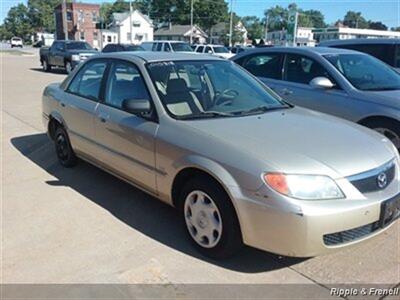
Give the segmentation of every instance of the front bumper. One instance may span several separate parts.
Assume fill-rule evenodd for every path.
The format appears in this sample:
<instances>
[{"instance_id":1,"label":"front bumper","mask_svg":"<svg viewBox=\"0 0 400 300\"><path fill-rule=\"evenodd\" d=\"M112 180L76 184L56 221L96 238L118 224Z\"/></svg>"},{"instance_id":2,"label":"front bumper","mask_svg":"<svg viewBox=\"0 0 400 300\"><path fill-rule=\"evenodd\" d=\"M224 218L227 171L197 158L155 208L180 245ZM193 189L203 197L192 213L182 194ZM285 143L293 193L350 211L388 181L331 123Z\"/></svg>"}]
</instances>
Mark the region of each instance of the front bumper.
<instances>
[{"instance_id":1,"label":"front bumper","mask_svg":"<svg viewBox=\"0 0 400 300\"><path fill-rule=\"evenodd\" d=\"M381 223L381 211L382 203L390 199L396 199L400 198L399 182L397 177L385 193L385 199L382 192L372 194L367 198L355 200L345 199L341 200L307 201L289 200L277 195L269 196L262 192L252 193L243 191L239 189L234 190L234 204L238 213L244 243L250 246L285 256L302 257L310 257L329 253L339 249L353 245L374 237L386 230L393 224L394 220L385 224Z\"/></svg>"}]
</instances>

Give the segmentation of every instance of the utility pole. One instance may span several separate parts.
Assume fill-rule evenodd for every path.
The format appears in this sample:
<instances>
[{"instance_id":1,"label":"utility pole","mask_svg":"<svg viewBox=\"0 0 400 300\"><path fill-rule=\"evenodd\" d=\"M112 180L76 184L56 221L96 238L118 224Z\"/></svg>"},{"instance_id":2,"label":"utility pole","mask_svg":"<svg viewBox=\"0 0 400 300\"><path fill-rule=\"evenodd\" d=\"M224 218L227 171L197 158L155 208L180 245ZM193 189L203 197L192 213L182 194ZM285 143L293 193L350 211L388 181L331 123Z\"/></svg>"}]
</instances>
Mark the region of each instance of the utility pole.
<instances>
[{"instance_id":1,"label":"utility pole","mask_svg":"<svg viewBox=\"0 0 400 300\"><path fill-rule=\"evenodd\" d=\"M267 42L268 36L268 30L269 20L269 16L270 15L266 14L266 18L265 29L265 36L264 41Z\"/></svg>"},{"instance_id":2,"label":"utility pole","mask_svg":"<svg viewBox=\"0 0 400 300\"><path fill-rule=\"evenodd\" d=\"M64 34L64 40L68 40L68 32L67 13L67 9L66 0L63 0L62 5L61 11L62 13L62 19Z\"/></svg>"},{"instance_id":3,"label":"utility pole","mask_svg":"<svg viewBox=\"0 0 400 300\"><path fill-rule=\"evenodd\" d=\"M133 24L132 17L133 9L132 4L132 0L130 0L130 19L129 17L130 23L130 43L132 44L133 37L132 36L133 32L132 31L133 26L132 22Z\"/></svg>"},{"instance_id":4,"label":"utility pole","mask_svg":"<svg viewBox=\"0 0 400 300\"><path fill-rule=\"evenodd\" d=\"M190 35L190 44L194 43L193 42L193 14L194 4L194 0L191 0L191 4L190 19L191 28Z\"/></svg>"},{"instance_id":5,"label":"utility pole","mask_svg":"<svg viewBox=\"0 0 400 300\"><path fill-rule=\"evenodd\" d=\"M233 23L233 0L230 0L230 5L231 9L230 16L230 21L229 38L229 46L232 47L232 39Z\"/></svg>"}]
</instances>

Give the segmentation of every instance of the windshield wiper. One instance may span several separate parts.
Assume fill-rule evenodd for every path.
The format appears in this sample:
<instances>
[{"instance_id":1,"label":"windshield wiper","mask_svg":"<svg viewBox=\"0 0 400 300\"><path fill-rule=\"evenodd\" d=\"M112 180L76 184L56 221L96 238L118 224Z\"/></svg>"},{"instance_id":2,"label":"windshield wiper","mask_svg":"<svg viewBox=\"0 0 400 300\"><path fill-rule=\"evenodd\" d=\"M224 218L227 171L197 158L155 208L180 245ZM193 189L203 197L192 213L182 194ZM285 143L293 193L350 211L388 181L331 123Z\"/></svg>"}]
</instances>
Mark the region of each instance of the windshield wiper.
<instances>
[{"instance_id":1,"label":"windshield wiper","mask_svg":"<svg viewBox=\"0 0 400 300\"><path fill-rule=\"evenodd\" d=\"M201 112L198 114L183 116L176 117L181 120L198 119L208 118L217 117L231 117L235 115L233 114L224 112L212 111L204 111L206 112Z\"/></svg>"},{"instance_id":2,"label":"windshield wiper","mask_svg":"<svg viewBox=\"0 0 400 300\"><path fill-rule=\"evenodd\" d=\"M278 110L291 108L291 106L286 106L272 107L264 106L260 106L249 110L239 112L236 114L244 115L248 115L262 113L275 110Z\"/></svg>"}]
</instances>

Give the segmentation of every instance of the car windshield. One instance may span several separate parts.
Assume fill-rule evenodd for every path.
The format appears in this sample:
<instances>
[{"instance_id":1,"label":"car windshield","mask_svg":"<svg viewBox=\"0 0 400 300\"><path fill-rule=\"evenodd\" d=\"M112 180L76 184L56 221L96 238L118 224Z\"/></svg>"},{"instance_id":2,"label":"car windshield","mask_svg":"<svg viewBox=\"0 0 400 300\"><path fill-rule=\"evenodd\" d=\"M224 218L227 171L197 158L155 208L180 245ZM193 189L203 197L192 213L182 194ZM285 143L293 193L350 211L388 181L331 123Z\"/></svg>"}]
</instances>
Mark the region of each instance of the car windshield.
<instances>
[{"instance_id":1,"label":"car windshield","mask_svg":"<svg viewBox=\"0 0 400 300\"><path fill-rule=\"evenodd\" d=\"M229 53L229 51L226 47L222 47L223 46L219 47L214 47L214 52L217 53Z\"/></svg>"},{"instance_id":2,"label":"car windshield","mask_svg":"<svg viewBox=\"0 0 400 300\"><path fill-rule=\"evenodd\" d=\"M125 47L126 51L145 51L143 50L145 49L140 46L130 45Z\"/></svg>"},{"instance_id":3,"label":"car windshield","mask_svg":"<svg viewBox=\"0 0 400 300\"><path fill-rule=\"evenodd\" d=\"M369 91L396 90L400 89L400 74L384 63L377 59L368 55L360 54L336 54L334 55L325 55L325 58L340 72L346 77L353 86L360 90Z\"/></svg>"},{"instance_id":4,"label":"car windshield","mask_svg":"<svg viewBox=\"0 0 400 300\"><path fill-rule=\"evenodd\" d=\"M283 109L291 107L276 96L270 90L232 62L228 61L220 61L199 60L193 61L158 62L148 64L148 69L154 85L165 107L172 117L179 119L192 119L207 118L232 117L264 113L270 110Z\"/></svg>"},{"instance_id":5,"label":"car windshield","mask_svg":"<svg viewBox=\"0 0 400 300\"><path fill-rule=\"evenodd\" d=\"M84 42L71 42L66 44L66 49L69 50L93 50L93 49L88 43Z\"/></svg>"},{"instance_id":6,"label":"car windshield","mask_svg":"<svg viewBox=\"0 0 400 300\"><path fill-rule=\"evenodd\" d=\"M190 46L189 44L185 43L171 43L171 46L175 53L176 52L192 52L193 50Z\"/></svg>"}]
</instances>

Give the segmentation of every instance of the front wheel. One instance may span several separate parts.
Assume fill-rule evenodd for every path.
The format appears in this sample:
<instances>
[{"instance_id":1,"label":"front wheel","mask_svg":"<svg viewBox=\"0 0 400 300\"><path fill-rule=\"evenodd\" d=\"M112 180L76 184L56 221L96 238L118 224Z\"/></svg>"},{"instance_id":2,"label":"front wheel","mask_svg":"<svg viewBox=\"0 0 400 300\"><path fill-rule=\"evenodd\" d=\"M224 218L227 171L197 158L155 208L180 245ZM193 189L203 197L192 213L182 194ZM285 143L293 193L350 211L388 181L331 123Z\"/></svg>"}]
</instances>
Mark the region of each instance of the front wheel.
<instances>
[{"instance_id":1,"label":"front wheel","mask_svg":"<svg viewBox=\"0 0 400 300\"><path fill-rule=\"evenodd\" d=\"M197 177L188 182L184 188L180 198L182 217L188 233L195 247L203 254L211 258L220 259L229 257L237 253L243 244L241 234L240 228L236 213L230 199L221 186L212 180L204 177Z\"/></svg>"},{"instance_id":2,"label":"front wheel","mask_svg":"<svg viewBox=\"0 0 400 300\"><path fill-rule=\"evenodd\" d=\"M75 166L77 162L77 158L72 148L69 140L68 135L64 128L60 127L58 127L56 131L54 140L55 144L55 148L58 160L64 167L71 167Z\"/></svg>"},{"instance_id":3,"label":"front wheel","mask_svg":"<svg viewBox=\"0 0 400 300\"><path fill-rule=\"evenodd\" d=\"M374 120L374 121L367 123L366 126L380 133L386 137L394 144L396 148L400 151L400 124L386 120Z\"/></svg>"},{"instance_id":4,"label":"front wheel","mask_svg":"<svg viewBox=\"0 0 400 300\"><path fill-rule=\"evenodd\" d=\"M71 62L68 62L68 60L65 64L65 69L68 75L69 74L73 71L71 70L73 70Z\"/></svg>"}]
</instances>

